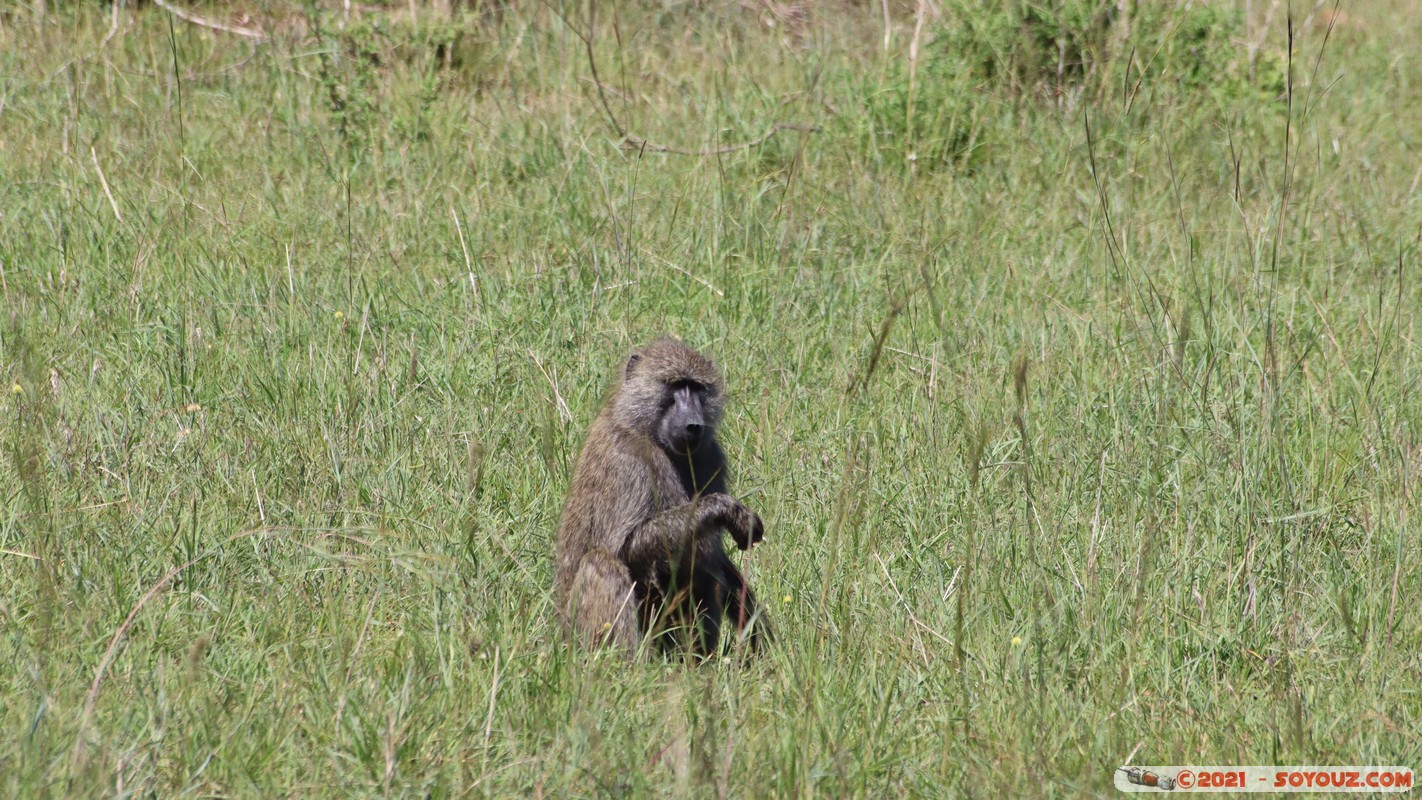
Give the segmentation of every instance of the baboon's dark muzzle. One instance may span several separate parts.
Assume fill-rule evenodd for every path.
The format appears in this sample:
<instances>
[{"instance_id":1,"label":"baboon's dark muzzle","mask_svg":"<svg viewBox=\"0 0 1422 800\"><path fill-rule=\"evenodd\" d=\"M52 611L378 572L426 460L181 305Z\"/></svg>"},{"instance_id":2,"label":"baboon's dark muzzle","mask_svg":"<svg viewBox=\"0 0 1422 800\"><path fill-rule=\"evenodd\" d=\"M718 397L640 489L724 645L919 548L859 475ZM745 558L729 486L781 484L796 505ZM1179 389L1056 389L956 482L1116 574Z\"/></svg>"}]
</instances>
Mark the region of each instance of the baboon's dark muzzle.
<instances>
[{"instance_id":1,"label":"baboon's dark muzzle","mask_svg":"<svg viewBox=\"0 0 1422 800\"><path fill-rule=\"evenodd\" d=\"M691 452L698 448L708 434L707 423L700 394L695 387L688 385L678 385L673 390L671 404L667 411L662 423L665 440L676 450Z\"/></svg>"}]
</instances>

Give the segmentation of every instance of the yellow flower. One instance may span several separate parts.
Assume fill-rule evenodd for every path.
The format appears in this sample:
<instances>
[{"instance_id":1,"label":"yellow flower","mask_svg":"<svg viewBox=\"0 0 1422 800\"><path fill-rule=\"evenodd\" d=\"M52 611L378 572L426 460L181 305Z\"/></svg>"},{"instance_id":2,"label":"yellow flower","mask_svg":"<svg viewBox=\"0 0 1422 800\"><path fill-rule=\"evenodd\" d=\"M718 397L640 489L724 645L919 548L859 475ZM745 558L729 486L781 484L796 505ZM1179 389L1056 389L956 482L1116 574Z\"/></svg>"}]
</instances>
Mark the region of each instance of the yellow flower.
<instances>
[{"instance_id":1,"label":"yellow flower","mask_svg":"<svg viewBox=\"0 0 1422 800\"><path fill-rule=\"evenodd\" d=\"M335 319L340 320L344 320L345 316L343 312L338 310L334 314Z\"/></svg>"},{"instance_id":2,"label":"yellow flower","mask_svg":"<svg viewBox=\"0 0 1422 800\"><path fill-rule=\"evenodd\" d=\"M785 594L782 601L786 604L790 604L793 598L791 594Z\"/></svg>"},{"instance_id":3,"label":"yellow flower","mask_svg":"<svg viewBox=\"0 0 1422 800\"><path fill-rule=\"evenodd\" d=\"M1020 636L1014 636L1011 641L1012 645L1016 646L1020 646L1022 644L1022 640Z\"/></svg>"},{"instance_id":4,"label":"yellow flower","mask_svg":"<svg viewBox=\"0 0 1422 800\"><path fill-rule=\"evenodd\" d=\"M16 395L20 395L24 393L23 387L18 383L13 383L11 389L11 393Z\"/></svg>"}]
</instances>

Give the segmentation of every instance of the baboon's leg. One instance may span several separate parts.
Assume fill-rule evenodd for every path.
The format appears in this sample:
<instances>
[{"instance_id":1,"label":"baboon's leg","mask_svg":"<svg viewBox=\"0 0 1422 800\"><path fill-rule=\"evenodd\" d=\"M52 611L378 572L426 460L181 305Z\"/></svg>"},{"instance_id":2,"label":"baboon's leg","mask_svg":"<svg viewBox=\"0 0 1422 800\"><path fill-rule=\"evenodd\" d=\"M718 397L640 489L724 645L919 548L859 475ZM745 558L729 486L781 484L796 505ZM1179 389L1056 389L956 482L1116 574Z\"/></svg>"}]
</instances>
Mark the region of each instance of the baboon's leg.
<instances>
[{"instance_id":1,"label":"baboon's leg","mask_svg":"<svg viewBox=\"0 0 1422 800\"><path fill-rule=\"evenodd\" d=\"M707 570L697 570L693 579L693 625L697 654L707 657L716 653L720 640L720 629L725 610L726 590L716 574Z\"/></svg>"},{"instance_id":2,"label":"baboon's leg","mask_svg":"<svg viewBox=\"0 0 1422 800\"><path fill-rule=\"evenodd\" d=\"M724 610L725 589L714 571L701 568L694 559L688 558L676 569L668 569L656 583L663 588L645 605L642 618L644 629L652 631L654 640L663 653L677 653L707 656L716 652Z\"/></svg>"},{"instance_id":3,"label":"baboon's leg","mask_svg":"<svg viewBox=\"0 0 1422 800\"><path fill-rule=\"evenodd\" d=\"M638 647L637 603L634 584L626 566L605 550L598 548L590 551L584 558L572 587L572 601L575 605L574 616L576 633L582 640L595 644L611 644L631 655Z\"/></svg>"},{"instance_id":4,"label":"baboon's leg","mask_svg":"<svg viewBox=\"0 0 1422 800\"><path fill-rule=\"evenodd\" d=\"M692 593L688 587L663 595L644 606L641 617L642 629L652 633L653 642L663 654L685 653L688 642L695 643L693 628L695 622L694 615L688 611L692 608Z\"/></svg>"}]
</instances>

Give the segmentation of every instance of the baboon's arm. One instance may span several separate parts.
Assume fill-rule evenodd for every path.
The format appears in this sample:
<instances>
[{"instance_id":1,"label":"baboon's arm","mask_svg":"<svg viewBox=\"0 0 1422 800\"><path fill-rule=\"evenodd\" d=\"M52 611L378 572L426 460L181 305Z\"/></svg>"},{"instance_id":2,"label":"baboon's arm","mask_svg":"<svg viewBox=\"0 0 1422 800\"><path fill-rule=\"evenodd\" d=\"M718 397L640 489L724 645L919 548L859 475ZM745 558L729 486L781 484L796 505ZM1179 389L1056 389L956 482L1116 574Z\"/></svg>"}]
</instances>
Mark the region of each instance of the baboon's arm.
<instances>
[{"instance_id":1,"label":"baboon's arm","mask_svg":"<svg viewBox=\"0 0 1422 800\"><path fill-rule=\"evenodd\" d=\"M719 493L704 496L659 513L634 526L623 542L618 554L635 575L667 560L703 537L720 535L722 531L729 531L741 549L746 549L763 538L763 524L758 516L732 497Z\"/></svg>"},{"instance_id":2,"label":"baboon's arm","mask_svg":"<svg viewBox=\"0 0 1422 800\"><path fill-rule=\"evenodd\" d=\"M715 524L715 510L711 506L720 504L709 502L709 497L680 505L654 515L633 527L623 541L619 556L635 575L643 574L657 565L664 563L674 554L678 553L702 536L719 534L720 530Z\"/></svg>"},{"instance_id":3,"label":"baboon's arm","mask_svg":"<svg viewBox=\"0 0 1422 800\"><path fill-rule=\"evenodd\" d=\"M639 452L654 446L636 441L615 439L606 445L606 461L594 470L583 471L581 466L573 491L591 500L586 503L587 523L594 544L614 554L632 570L634 577L646 575L702 538L729 532L741 549L746 549L763 538L764 526L757 514L725 493L709 493L659 511L658 476L664 481L670 466L659 452Z\"/></svg>"}]
</instances>

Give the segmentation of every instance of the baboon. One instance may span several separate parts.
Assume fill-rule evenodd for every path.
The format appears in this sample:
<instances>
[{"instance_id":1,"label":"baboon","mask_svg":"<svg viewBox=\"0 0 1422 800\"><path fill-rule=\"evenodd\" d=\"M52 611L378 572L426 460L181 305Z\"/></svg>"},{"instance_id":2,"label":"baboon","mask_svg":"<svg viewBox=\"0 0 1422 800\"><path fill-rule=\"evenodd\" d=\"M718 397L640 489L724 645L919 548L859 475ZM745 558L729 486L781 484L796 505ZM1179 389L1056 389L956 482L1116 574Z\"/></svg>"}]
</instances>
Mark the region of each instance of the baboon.
<instances>
[{"instance_id":1,"label":"baboon","mask_svg":"<svg viewBox=\"0 0 1422 800\"><path fill-rule=\"evenodd\" d=\"M716 435L724 404L721 379L712 361L676 339L661 337L630 356L612 396L591 425L568 492L557 537L555 600L563 625L585 643L614 645L631 655L648 632L663 652L688 649L703 657L714 654L719 647L722 618L727 616L740 634L750 625L749 642L754 649L770 636L753 593L723 547L722 532L728 532L743 551L763 539L764 527L758 515L727 493L727 464Z\"/></svg>"}]
</instances>

